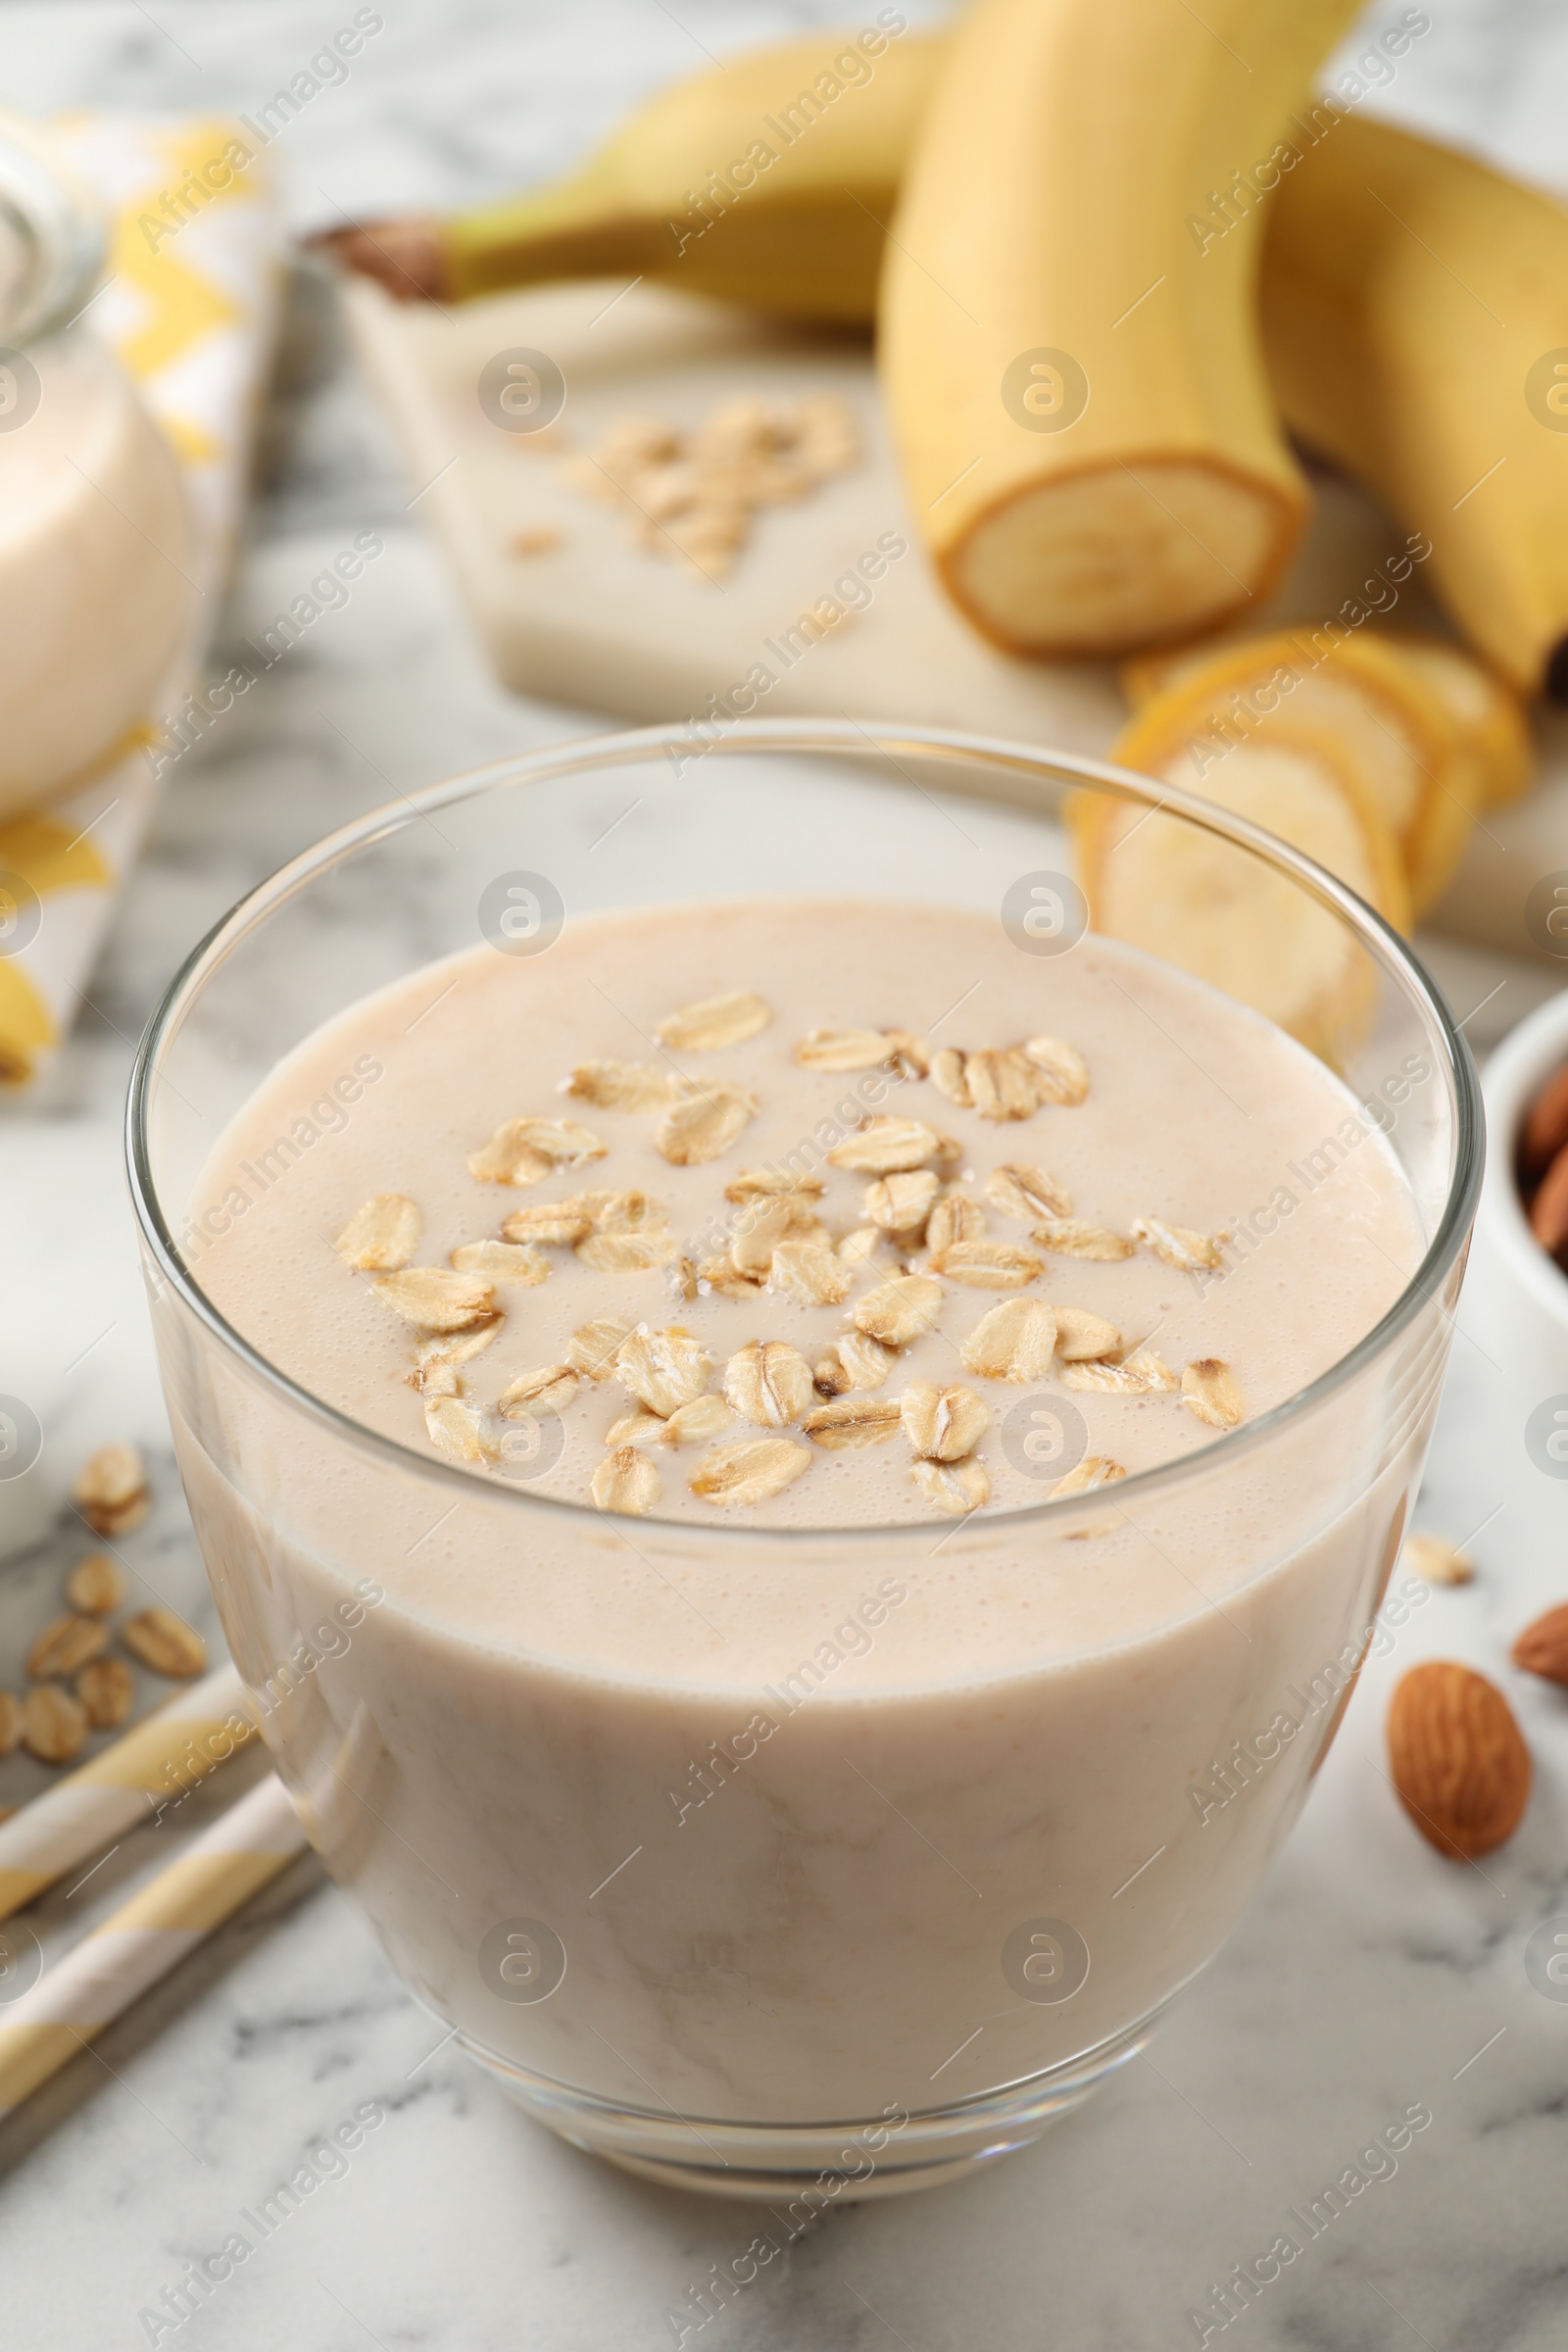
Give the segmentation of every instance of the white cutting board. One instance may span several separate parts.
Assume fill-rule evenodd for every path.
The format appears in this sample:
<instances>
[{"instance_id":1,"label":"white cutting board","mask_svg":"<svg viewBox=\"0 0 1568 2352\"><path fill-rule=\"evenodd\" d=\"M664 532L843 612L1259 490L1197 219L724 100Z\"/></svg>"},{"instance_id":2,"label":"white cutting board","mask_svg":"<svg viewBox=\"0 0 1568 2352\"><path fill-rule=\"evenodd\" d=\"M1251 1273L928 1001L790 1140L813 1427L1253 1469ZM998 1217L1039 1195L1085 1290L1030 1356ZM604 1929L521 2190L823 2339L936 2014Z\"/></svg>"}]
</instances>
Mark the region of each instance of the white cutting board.
<instances>
[{"instance_id":1,"label":"white cutting board","mask_svg":"<svg viewBox=\"0 0 1568 2352\"><path fill-rule=\"evenodd\" d=\"M398 305L361 279L345 288L349 318L363 367L390 419L406 460L416 509L441 537L465 603L499 677L517 691L651 723L710 715L759 664L773 681L755 701L758 715L841 715L956 727L1099 756L1107 750L1126 714L1110 665L1015 662L985 644L944 600L922 556L885 431L870 355L859 339L812 335L749 313L638 284L619 294L601 280L500 295L453 311ZM559 463L632 414L694 427L721 401L746 393L790 400L815 391L840 393L859 419L864 463L799 503L762 510L732 572L718 585L631 543L626 514L589 499ZM1460 879L1430 922L1478 944L1528 954L1523 903L1541 874L1568 866L1568 721L1552 717L1544 728L1542 782L1532 798L1478 827ZM1282 592L1256 615L1258 624L1327 618L1402 542L1373 504L1340 482L1324 480L1312 533ZM547 354L565 379L565 405L548 434L506 431L480 406L479 378L488 362L511 350ZM871 602L793 657L785 634L890 532L908 548L871 587ZM1401 627L1442 627L1416 577L1390 617ZM513 540L544 525L560 534L549 553L518 555Z\"/></svg>"}]
</instances>

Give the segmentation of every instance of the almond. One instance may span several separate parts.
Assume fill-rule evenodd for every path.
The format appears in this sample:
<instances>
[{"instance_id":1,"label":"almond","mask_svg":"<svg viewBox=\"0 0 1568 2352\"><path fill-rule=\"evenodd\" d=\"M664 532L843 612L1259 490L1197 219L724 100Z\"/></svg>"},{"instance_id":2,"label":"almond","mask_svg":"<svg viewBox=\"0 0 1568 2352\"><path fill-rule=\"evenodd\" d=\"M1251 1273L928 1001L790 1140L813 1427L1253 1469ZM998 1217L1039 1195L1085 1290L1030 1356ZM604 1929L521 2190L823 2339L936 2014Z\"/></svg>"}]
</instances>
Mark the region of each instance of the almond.
<instances>
[{"instance_id":1,"label":"almond","mask_svg":"<svg viewBox=\"0 0 1568 2352\"><path fill-rule=\"evenodd\" d=\"M1559 1604L1535 1620L1518 1637L1511 1653L1513 1663L1521 1669L1568 1688L1568 1604Z\"/></svg>"},{"instance_id":2,"label":"almond","mask_svg":"<svg viewBox=\"0 0 1568 2352\"><path fill-rule=\"evenodd\" d=\"M1395 1690L1386 1724L1393 1782L1402 1804L1428 1841L1450 1859L1469 1860L1493 1850L1510 1838L1525 1812L1532 1782L1531 1756L1505 1698L1488 1679L1453 1661L1429 1661L1408 1670Z\"/></svg>"},{"instance_id":3,"label":"almond","mask_svg":"<svg viewBox=\"0 0 1568 2352\"><path fill-rule=\"evenodd\" d=\"M4 1757L14 1749L23 1735L23 1705L10 1691L0 1690L0 1757Z\"/></svg>"}]
</instances>

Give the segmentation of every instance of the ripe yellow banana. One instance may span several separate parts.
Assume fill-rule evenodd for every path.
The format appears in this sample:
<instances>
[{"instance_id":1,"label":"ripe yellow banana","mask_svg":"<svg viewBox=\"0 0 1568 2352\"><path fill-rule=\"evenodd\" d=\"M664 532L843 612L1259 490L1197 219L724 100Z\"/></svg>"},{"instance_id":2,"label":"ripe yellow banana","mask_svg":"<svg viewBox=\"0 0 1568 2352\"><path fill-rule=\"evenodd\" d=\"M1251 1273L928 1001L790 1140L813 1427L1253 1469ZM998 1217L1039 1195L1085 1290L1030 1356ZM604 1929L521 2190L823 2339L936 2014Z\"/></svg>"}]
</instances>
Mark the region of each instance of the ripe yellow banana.
<instances>
[{"instance_id":1,"label":"ripe yellow banana","mask_svg":"<svg viewBox=\"0 0 1568 2352\"><path fill-rule=\"evenodd\" d=\"M983 0L955 32L907 172L885 268L881 306L884 382L913 508L949 592L988 635L1013 652L1102 655L1214 628L1263 597L1290 556L1307 512L1308 490L1279 428L1257 338L1255 286L1263 207L1203 247L1189 219L1274 147L1318 64L1355 13L1352 0L1213 0L1197 13L1178 0Z\"/></svg>"},{"instance_id":2,"label":"ripe yellow banana","mask_svg":"<svg viewBox=\"0 0 1568 2352\"><path fill-rule=\"evenodd\" d=\"M752 53L666 91L637 113L581 171L558 185L448 221L441 226L450 295L455 299L549 278L638 272L678 288L811 318L863 319L871 316L885 229L940 53L939 43L909 38L902 12L886 7L860 31Z\"/></svg>"},{"instance_id":3,"label":"ripe yellow banana","mask_svg":"<svg viewBox=\"0 0 1568 2352\"><path fill-rule=\"evenodd\" d=\"M1517 688L1568 693L1568 211L1477 162L1388 126L1352 117L1340 122L1280 185L1268 232L1263 289L1265 337L1275 393L1292 429L1370 487L1402 527L1428 534L1433 581L1459 626Z\"/></svg>"},{"instance_id":4,"label":"ripe yellow banana","mask_svg":"<svg viewBox=\"0 0 1568 2352\"><path fill-rule=\"evenodd\" d=\"M1061 312L1066 296L1088 307L1114 369L1096 368L1086 417L1055 435L1013 433L1014 450L1056 463L1050 499L1064 578L1085 590L1068 641L1098 650L1118 605L1152 637L1249 614L1301 514L1302 487L1270 427L1244 318L1261 225L1264 344L1275 397L1293 430L1358 476L1434 547L1432 575L1459 625L1515 685L1568 694L1568 212L1475 162L1373 121L1313 107L1262 173L1271 132L1250 129L1268 64L1228 113L1172 23L1180 0L1142 0L1125 57L1056 48L1060 99L1023 123L1024 151L1006 185L987 167L992 214L978 238L948 223L946 292L927 290L937 333L925 338L901 289L898 409L910 409L937 558L962 600L1006 643L1022 641L966 598L967 541L1009 536L986 514L980 489L999 469L971 432L940 482L932 413L985 410L988 437L999 430L998 368L950 398L936 359L1006 275L1014 290L1052 240L1066 252L1032 298L1048 324L1017 331L1089 365ZM884 8L874 25L745 56L660 95L568 181L464 217L336 232L327 242L397 291L453 299L569 275L634 274L805 318L870 320L890 218L947 46ZM1014 1L1030 34L981 85L957 172L1015 132L1026 67L1068 14L1060 0ZM1105 450L1118 415L1135 446L1118 448L1119 499L1150 522L1153 491L1168 509L1154 564L1131 582L1103 542ZM1018 387L1032 424L1055 422L1072 388L1047 371ZM1304 53L1321 48L1343 12L1283 1ZM1211 74L1246 45L1229 26L1268 16L1231 3L1207 38ZM1149 200L1164 241L1141 277L1137 253ZM1263 556L1252 568L1231 551L1238 528ZM1220 232L1200 252L1188 213ZM1065 233L1047 239L1043 196ZM1097 87L1117 94L1105 111L1088 103ZM901 270L918 310L918 269ZM1204 536L1235 580L1187 534ZM945 87L943 121L962 101Z\"/></svg>"}]
</instances>

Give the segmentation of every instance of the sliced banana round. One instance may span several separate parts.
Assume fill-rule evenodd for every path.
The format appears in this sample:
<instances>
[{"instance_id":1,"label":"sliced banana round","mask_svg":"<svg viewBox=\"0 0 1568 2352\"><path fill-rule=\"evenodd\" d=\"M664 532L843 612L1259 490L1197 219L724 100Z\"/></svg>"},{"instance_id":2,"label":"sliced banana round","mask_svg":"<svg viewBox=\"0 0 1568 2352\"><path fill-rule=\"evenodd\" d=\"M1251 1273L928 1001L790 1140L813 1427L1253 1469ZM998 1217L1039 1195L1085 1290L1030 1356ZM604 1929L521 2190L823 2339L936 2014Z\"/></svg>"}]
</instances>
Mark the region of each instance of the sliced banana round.
<instances>
[{"instance_id":1,"label":"sliced banana round","mask_svg":"<svg viewBox=\"0 0 1568 2352\"><path fill-rule=\"evenodd\" d=\"M1172 814L1151 813L1097 794L1077 794L1068 808L1093 926L1193 973L1268 1017L1337 1066L1363 1032L1375 1006L1375 975L1370 961L1341 919L1252 855ZM1201 782L1202 796L1273 832L1337 875L1397 929L1409 926L1408 896L1396 848L1376 803L1339 740L1327 731L1293 726L1237 747ZM1127 764L1191 789L1188 745L1179 725L1167 739L1156 722L1175 698L1162 698L1125 738L1116 755Z\"/></svg>"},{"instance_id":2,"label":"sliced banana round","mask_svg":"<svg viewBox=\"0 0 1568 2352\"><path fill-rule=\"evenodd\" d=\"M1495 671L1452 640L1413 633L1390 631L1384 641L1443 702L1459 734L1461 750L1473 765L1477 783L1473 807L1502 807L1524 796L1535 780L1536 751L1524 706L1515 692Z\"/></svg>"},{"instance_id":3,"label":"sliced banana round","mask_svg":"<svg viewBox=\"0 0 1568 2352\"><path fill-rule=\"evenodd\" d=\"M1269 742L1281 727L1324 727L1343 741L1396 838L1417 914L1451 881L1464 850L1482 794L1482 779L1443 695L1394 649L1363 635L1332 634L1342 623L1311 629L1301 627L1202 652L1152 657L1128 664L1123 676L1132 699L1145 706L1131 730L1136 735L1147 720L1157 725L1162 741L1172 728L1186 729L1193 747L1190 770L1175 779L1200 791L1242 742ZM1116 754L1129 765L1145 765L1123 747Z\"/></svg>"}]
</instances>

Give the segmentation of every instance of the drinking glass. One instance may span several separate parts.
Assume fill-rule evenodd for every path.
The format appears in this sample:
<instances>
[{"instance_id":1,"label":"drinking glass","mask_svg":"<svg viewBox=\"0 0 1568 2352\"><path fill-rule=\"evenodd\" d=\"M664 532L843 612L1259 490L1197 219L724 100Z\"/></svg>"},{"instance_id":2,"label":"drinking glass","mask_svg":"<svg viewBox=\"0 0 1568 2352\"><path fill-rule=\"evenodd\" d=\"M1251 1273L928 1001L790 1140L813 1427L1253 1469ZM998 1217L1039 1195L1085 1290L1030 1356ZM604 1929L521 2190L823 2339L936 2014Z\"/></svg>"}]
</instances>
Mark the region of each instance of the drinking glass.
<instances>
[{"instance_id":1,"label":"drinking glass","mask_svg":"<svg viewBox=\"0 0 1568 2352\"><path fill-rule=\"evenodd\" d=\"M371 1924L405 1983L524 2110L580 2146L668 2181L774 2200L782 2213L940 2180L1029 2141L1124 2063L1227 1936L1308 1790L1371 1640L1437 1409L1483 1153L1476 1079L1461 1037L1410 951L1345 887L1268 834L1192 795L1091 760L928 729L756 719L575 741L438 785L351 824L288 863L236 906L185 962L145 1034L129 1097L128 1158L163 1379L184 1483L224 1630L275 1763L328 1870ZM1404 1172L1421 1261L1383 1319L1304 1391L1202 1447L1101 1491L1050 1499L1071 1441L1072 1402L1057 1390L1020 1396L1000 1435L1041 1484L1038 1503L935 1524L778 1530L601 1515L535 1483L557 1432L528 1426L492 1475L392 1442L287 1376L217 1309L203 1280L245 1200L194 1211L220 1132L283 1056L363 997L459 949L541 955L581 916L617 906L841 895L907 907L911 990L931 910L986 909L1048 985L1085 924L1060 817L1073 791L1217 842L1346 938L1365 983L1334 1053L1343 1081ZM567 1655L554 1637L495 1638L450 1597L496 1580L588 1589L593 1635ZM294 1150L327 1151L366 1089L348 1073L291 1126ZM738 1576L766 1576L780 1630L761 1670L727 1597ZM1086 1579L1141 1594L1114 1642L1083 1630ZM668 1609L671 1637L653 1658L635 1635L645 1605ZM980 1618L1002 1611L1009 1642L974 1647ZM637 1611L618 1605L629 1578L649 1580ZM286 1152L257 1183L288 1182Z\"/></svg>"}]
</instances>

